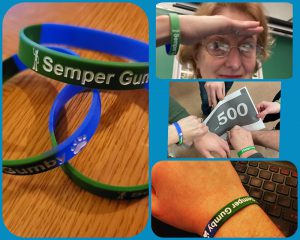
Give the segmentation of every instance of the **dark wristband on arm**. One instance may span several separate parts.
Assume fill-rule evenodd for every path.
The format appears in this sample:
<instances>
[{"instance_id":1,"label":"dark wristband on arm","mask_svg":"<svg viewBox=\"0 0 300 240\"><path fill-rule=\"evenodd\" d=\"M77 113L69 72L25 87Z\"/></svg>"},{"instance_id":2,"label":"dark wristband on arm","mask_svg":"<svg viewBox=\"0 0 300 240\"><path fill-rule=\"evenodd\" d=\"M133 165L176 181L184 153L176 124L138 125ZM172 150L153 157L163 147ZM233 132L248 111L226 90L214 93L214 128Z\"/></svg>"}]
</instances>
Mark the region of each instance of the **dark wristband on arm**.
<instances>
[{"instance_id":1,"label":"dark wristband on arm","mask_svg":"<svg viewBox=\"0 0 300 240\"><path fill-rule=\"evenodd\" d=\"M19 57L25 65L42 75L65 83L78 85L90 88L118 90L140 89L147 87L148 81L148 44L131 38L108 32L87 28L69 25L55 24L42 24L25 27L20 33ZM90 50L102 52L132 60L138 62L111 62L82 58L58 52L41 45L42 44L60 44Z\"/></svg>"},{"instance_id":2,"label":"dark wristband on arm","mask_svg":"<svg viewBox=\"0 0 300 240\"><path fill-rule=\"evenodd\" d=\"M237 199L236 199L225 206L219 211L214 215L214 217L210 220L205 228L203 235L204 238L209 238L214 237L219 228L231 217L239 211L244 208L252 204L258 204L256 200L253 198L249 196L245 196Z\"/></svg>"},{"instance_id":3,"label":"dark wristband on arm","mask_svg":"<svg viewBox=\"0 0 300 240\"><path fill-rule=\"evenodd\" d=\"M260 153L254 153L254 154L248 157L249 158L264 158L264 156Z\"/></svg>"}]
</instances>

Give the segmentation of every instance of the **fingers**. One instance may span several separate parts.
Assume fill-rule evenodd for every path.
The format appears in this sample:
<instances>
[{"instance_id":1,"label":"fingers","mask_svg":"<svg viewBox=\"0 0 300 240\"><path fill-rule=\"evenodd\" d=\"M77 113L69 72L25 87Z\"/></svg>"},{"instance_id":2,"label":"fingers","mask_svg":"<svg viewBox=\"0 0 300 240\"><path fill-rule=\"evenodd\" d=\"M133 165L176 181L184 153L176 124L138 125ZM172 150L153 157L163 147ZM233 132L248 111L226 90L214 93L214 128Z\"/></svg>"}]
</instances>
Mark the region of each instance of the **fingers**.
<instances>
[{"instance_id":1,"label":"fingers","mask_svg":"<svg viewBox=\"0 0 300 240\"><path fill-rule=\"evenodd\" d=\"M250 35L261 34L259 33L263 32L263 27L259 26L261 27L252 28L244 29L239 29L235 31L235 34L241 36L245 36Z\"/></svg>"},{"instance_id":2,"label":"fingers","mask_svg":"<svg viewBox=\"0 0 300 240\"><path fill-rule=\"evenodd\" d=\"M209 106L211 107L215 107L217 105L218 101L218 100L222 100L225 96L225 86L224 82L214 82L212 83L207 83L205 84L205 88L207 93Z\"/></svg>"},{"instance_id":3,"label":"fingers","mask_svg":"<svg viewBox=\"0 0 300 240\"><path fill-rule=\"evenodd\" d=\"M208 103L210 108L212 105L211 96L211 92L210 89L206 89L207 94L208 98Z\"/></svg>"},{"instance_id":4,"label":"fingers","mask_svg":"<svg viewBox=\"0 0 300 240\"><path fill-rule=\"evenodd\" d=\"M216 152L221 158L227 158L227 154L225 150L220 148L221 149L217 149Z\"/></svg>"},{"instance_id":5,"label":"fingers","mask_svg":"<svg viewBox=\"0 0 300 240\"><path fill-rule=\"evenodd\" d=\"M257 117L262 119L263 120L268 113L269 115L269 113L268 109L267 109L263 111L258 113L257 116Z\"/></svg>"},{"instance_id":6,"label":"fingers","mask_svg":"<svg viewBox=\"0 0 300 240\"><path fill-rule=\"evenodd\" d=\"M260 26L260 22L258 21L247 21L233 20L234 24L238 27L247 29L245 28L253 28L258 27Z\"/></svg>"},{"instance_id":7,"label":"fingers","mask_svg":"<svg viewBox=\"0 0 300 240\"><path fill-rule=\"evenodd\" d=\"M221 143L220 141L221 148L220 148L218 153L222 158L226 158L230 157L230 149L228 143L222 139L220 139Z\"/></svg>"},{"instance_id":8,"label":"fingers","mask_svg":"<svg viewBox=\"0 0 300 240\"><path fill-rule=\"evenodd\" d=\"M224 98L226 94L225 85L225 83L222 89L223 98Z\"/></svg>"},{"instance_id":9,"label":"fingers","mask_svg":"<svg viewBox=\"0 0 300 240\"><path fill-rule=\"evenodd\" d=\"M258 34L262 32L263 32L264 29L261 25L260 27L260 22L256 21L243 21L233 20L232 22L234 26L233 29L233 33L240 35L251 35Z\"/></svg>"},{"instance_id":10,"label":"fingers","mask_svg":"<svg viewBox=\"0 0 300 240\"><path fill-rule=\"evenodd\" d=\"M256 105L256 107L258 112L259 112L266 108L267 106L266 107L266 102L264 101L259 103Z\"/></svg>"},{"instance_id":11,"label":"fingers","mask_svg":"<svg viewBox=\"0 0 300 240\"><path fill-rule=\"evenodd\" d=\"M208 151L202 151L202 153L203 157L208 158L214 158L213 154L212 156L211 153Z\"/></svg>"},{"instance_id":12,"label":"fingers","mask_svg":"<svg viewBox=\"0 0 300 240\"><path fill-rule=\"evenodd\" d=\"M218 88L217 91L217 98L220 100L224 99L225 95L225 89L223 86L222 88Z\"/></svg>"},{"instance_id":13,"label":"fingers","mask_svg":"<svg viewBox=\"0 0 300 240\"><path fill-rule=\"evenodd\" d=\"M258 112L257 117L262 119L266 118L264 117L269 113L268 106L268 102L262 101L264 102L262 102L258 104L257 105L256 107Z\"/></svg>"},{"instance_id":14,"label":"fingers","mask_svg":"<svg viewBox=\"0 0 300 240\"><path fill-rule=\"evenodd\" d=\"M216 92L215 90L211 90L211 95L210 93L211 99L211 107L215 107L217 105Z\"/></svg>"},{"instance_id":15,"label":"fingers","mask_svg":"<svg viewBox=\"0 0 300 240\"><path fill-rule=\"evenodd\" d=\"M224 145L224 149L226 153L228 159L230 156L230 148L227 142L225 140L224 143L225 141Z\"/></svg>"}]
</instances>

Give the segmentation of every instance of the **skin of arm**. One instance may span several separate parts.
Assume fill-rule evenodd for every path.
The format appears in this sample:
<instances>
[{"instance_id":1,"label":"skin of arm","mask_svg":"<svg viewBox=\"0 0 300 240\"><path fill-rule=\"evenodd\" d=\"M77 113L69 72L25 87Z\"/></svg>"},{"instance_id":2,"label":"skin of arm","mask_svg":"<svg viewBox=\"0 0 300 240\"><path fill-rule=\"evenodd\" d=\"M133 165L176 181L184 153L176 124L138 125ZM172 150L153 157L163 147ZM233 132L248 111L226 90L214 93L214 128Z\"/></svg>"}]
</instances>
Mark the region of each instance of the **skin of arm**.
<instances>
[{"instance_id":1,"label":"skin of arm","mask_svg":"<svg viewBox=\"0 0 300 240\"><path fill-rule=\"evenodd\" d=\"M210 35L217 34L221 35L224 34L234 34L238 31L240 35L249 35L258 34L263 31L263 27L258 25L261 23L254 21L242 21L234 20L224 16L219 15L211 16L205 16L183 15L178 15L180 23L181 43L184 44L194 44L202 40L201 39ZM169 43L170 35L170 22L168 15L161 15L156 18L156 41L157 47L165 44Z\"/></svg>"},{"instance_id":2,"label":"skin of arm","mask_svg":"<svg viewBox=\"0 0 300 240\"><path fill-rule=\"evenodd\" d=\"M167 15L161 15L156 18L156 45L159 46L163 45L169 42L170 34L170 23L169 16Z\"/></svg>"},{"instance_id":3,"label":"skin of arm","mask_svg":"<svg viewBox=\"0 0 300 240\"><path fill-rule=\"evenodd\" d=\"M191 116L186 117L179 120L178 123L182 131L183 137L183 143L192 142L194 138L202 137L204 135L208 132L208 127L201 123L201 119L196 117L196 116L191 115ZM168 129L169 130L168 137L168 145L175 143L177 143L179 140L178 134L176 129L174 125L172 124L171 124Z\"/></svg>"},{"instance_id":4,"label":"skin of arm","mask_svg":"<svg viewBox=\"0 0 300 240\"><path fill-rule=\"evenodd\" d=\"M230 150L227 142L214 133L209 132L203 136L199 138L195 138L194 141L194 145L197 150L203 157L208 158L212 158L216 157L213 155L217 155L219 157L224 158L228 158L230 155Z\"/></svg>"},{"instance_id":5,"label":"skin of arm","mask_svg":"<svg viewBox=\"0 0 300 240\"><path fill-rule=\"evenodd\" d=\"M279 151L279 147L280 131L278 130L267 130L265 131L255 131L251 132L254 143L257 145L273 149L274 150Z\"/></svg>"},{"instance_id":6,"label":"skin of arm","mask_svg":"<svg viewBox=\"0 0 300 240\"><path fill-rule=\"evenodd\" d=\"M225 223L219 230L214 237L274 237L285 237L282 233L261 208L258 205L255 204L248 206L238 212Z\"/></svg>"},{"instance_id":7,"label":"skin of arm","mask_svg":"<svg viewBox=\"0 0 300 240\"><path fill-rule=\"evenodd\" d=\"M174 144L178 142L179 141L178 134L174 125L172 124L168 126L168 146L172 144Z\"/></svg>"},{"instance_id":8,"label":"skin of arm","mask_svg":"<svg viewBox=\"0 0 300 240\"><path fill-rule=\"evenodd\" d=\"M228 141L230 142L232 146L235 150L239 151L249 146L254 146L254 143L252 137L251 132L246 130L239 126L234 126L228 133ZM247 158L252 155L258 152L255 150L251 150L246 152L241 155L241 158Z\"/></svg>"},{"instance_id":9,"label":"skin of arm","mask_svg":"<svg viewBox=\"0 0 300 240\"><path fill-rule=\"evenodd\" d=\"M239 177L229 161L188 161L180 162L168 161L157 163L152 170L152 214L158 219L171 225L184 230L202 235L205 227L211 218L222 208L230 202L242 196L249 196L242 185ZM217 233L216 237L282 237L282 234L260 207L252 205L241 210L233 216L221 227Z\"/></svg>"}]
</instances>

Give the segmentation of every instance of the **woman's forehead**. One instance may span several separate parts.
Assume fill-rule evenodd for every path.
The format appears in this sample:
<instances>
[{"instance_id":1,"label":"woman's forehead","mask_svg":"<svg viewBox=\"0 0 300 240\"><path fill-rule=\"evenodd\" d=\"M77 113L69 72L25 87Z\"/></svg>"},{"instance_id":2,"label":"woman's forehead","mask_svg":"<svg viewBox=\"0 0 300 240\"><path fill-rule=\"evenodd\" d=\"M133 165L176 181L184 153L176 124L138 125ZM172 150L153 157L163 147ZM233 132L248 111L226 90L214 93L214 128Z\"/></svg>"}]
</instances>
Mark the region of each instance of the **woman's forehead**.
<instances>
[{"instance_id":1,"label":"woman's forehead","mask_svg":"<svg viewBox=\"0 0 300 240\"><path fill-rule=\"evenodd\" d=\"M217 11L215 15L221 15L225 16L234 20L248 21L252 21L255 20L251 15L245 12L244 12L232 7L223 7Z\"/></svg>"},{"instance_id":2,"label":"woman's forehead","mask_svg":"<svg viewBox=\"0 0 300 240\"><path fill-rule=\"evenodd\" d=\"M251 40L256 41L257 39L257 35L241 36L237 37L236 35L232 34L228 34L224 35L212 35L207 37L206 40L206 41L217 40L224 40L230 42L233 40L238 42L242 42L247 40Z\"/></svg>"}]
</instances>

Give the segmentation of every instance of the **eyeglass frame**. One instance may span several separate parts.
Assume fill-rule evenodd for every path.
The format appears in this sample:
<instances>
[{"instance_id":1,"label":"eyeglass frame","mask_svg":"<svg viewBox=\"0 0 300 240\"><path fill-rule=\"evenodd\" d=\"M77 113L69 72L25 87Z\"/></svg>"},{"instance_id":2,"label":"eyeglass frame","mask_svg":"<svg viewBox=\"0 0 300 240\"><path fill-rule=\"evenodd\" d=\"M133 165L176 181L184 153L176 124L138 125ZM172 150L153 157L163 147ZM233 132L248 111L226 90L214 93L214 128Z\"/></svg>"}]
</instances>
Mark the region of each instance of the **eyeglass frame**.
<instances>
[{"instance_id":1,"label":"eyeglass frame","mask_svg":"<svg viewBox=\"0 0 300 240\"><path fill-rule=\"evenodd\" d=\"M206 50L211 56L219 58L223 58L227 57L230 53L232 48L237 48L239 52L242 56L246 57L248 56L243 55L243 54L239 48L241 46L232 46L229 44L228 44L230 47L228 52L223 56L218 56L211 53L208 48L208 44L211 43L211 41L220 41L221 42L220 40L213 40L209 41L208 41L205 43L204 40L201 44L203 47L204 45ZM261 45L257 44L256 45L256 59L261 59L262 55L262 52L264 49ZM205 44L203 44L204 42Z\"/></svg>"}]
</instances>

